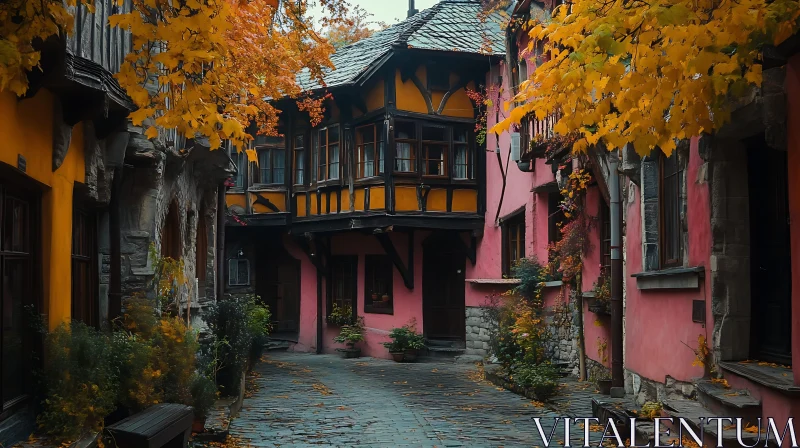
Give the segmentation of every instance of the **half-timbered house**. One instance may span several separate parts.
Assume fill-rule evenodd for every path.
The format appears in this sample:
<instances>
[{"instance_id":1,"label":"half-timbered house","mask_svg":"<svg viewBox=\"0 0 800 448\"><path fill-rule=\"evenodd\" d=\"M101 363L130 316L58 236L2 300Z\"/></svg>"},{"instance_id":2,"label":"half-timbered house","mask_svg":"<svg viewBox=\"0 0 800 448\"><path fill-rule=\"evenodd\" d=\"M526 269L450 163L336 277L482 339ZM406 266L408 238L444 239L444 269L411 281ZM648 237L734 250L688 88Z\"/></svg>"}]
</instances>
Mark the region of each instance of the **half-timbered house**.
<instances>
[{"instance_id":1,"label":"half-timbered house","mask_svg":"<svg viewBox=\"0 0 800 448\"><path fill-rule=\"evenodd\" d=\"M258 164L248 164L244 155L239 160L240 174L227 196L230 218L227 232L228 292L256 292L272 308L277 330L305 350L332 351L337 328L325 322L334 305L352 310L353 315L363 316L368 330L364 352L372 356L389 356L381 345L390 329L415 321L419 331L448 349L463 350L465 343L465 282L467 266L475 264L476 242L483 232L486 206L485 146L476 142L476 107L466 90L480 88L492 61L502 56L505 48L498 14L481 18L481 2L466 0L445 0L420 13L412 9L406 20L340 50L331 57L336 68L325 74L323 87L301 73L301 81L308 92L333 95L325 104L325 119L316 126L289 101L282 102L282 139L257 138Z\"/></svg>"}]
</instances>

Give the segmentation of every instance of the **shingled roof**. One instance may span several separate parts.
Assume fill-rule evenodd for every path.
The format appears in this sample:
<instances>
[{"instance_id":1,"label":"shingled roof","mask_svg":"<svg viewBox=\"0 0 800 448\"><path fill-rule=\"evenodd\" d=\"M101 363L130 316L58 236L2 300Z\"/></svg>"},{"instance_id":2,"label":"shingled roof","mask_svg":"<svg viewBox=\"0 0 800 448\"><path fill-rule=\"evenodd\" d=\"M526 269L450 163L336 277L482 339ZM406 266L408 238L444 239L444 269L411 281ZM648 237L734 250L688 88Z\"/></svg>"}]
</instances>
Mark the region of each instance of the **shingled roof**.
<instances>
[{"instance_id":1,"label":"shingled roof","mask_svg":"<svg viewBox=\"0 0 800 448\"><path fill-rule=\"evenodd\" d=\"M505 39L501 24L508 20L499 13L494 13L483 20L480 16L482 6L479 0L442 0L436 5L384 30L379 31L368 37L338 50L330 59L336 68L326 72L324 78L327 87L338 87L354 84L369 74L371 68L378 66L390 57L394 49L403 49L407 48L448 52L458 52L488 55L503 55L505 51ZM310 79L308 72L304 71L298 75L298 81L305 90L314 90L322 87L316 80Z\"/></svg>"}]
</instances>

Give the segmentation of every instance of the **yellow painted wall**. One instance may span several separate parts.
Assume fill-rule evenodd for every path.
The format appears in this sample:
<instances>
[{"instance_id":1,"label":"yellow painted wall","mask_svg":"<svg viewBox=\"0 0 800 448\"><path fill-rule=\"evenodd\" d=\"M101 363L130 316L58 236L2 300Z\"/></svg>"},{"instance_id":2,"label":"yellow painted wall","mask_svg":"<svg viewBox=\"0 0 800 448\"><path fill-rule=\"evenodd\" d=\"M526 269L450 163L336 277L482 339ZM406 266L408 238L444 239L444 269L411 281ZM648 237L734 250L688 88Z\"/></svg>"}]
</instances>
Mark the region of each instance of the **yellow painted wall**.
<instances>
[{"instance_id":1,"label":"yellow painted wall","mask_svg":"<svg viewBox=\"0 0 800 448\"><path fill-rule=\"evenodd\" d=\"M61 167L52 172L52 138L53 96L49 91L42 89L31 99L18 101L15 95L8 92L0 92L0 162L16 167L19 154L26 158L26 175L48 187L42 196L42 264L43 310L48 316L50 329L54 328L60 323L69 321L71 314L71 255L73 207L73 192L75 182L85 183L85 168L83 144L83 123L74 126L69 150Z\"/></svg>"},{"instance_id":2,"label":"yellow painted wall","mask_svg":"<svg viewBox=\"0 0 800 448\"><path fill-rule=\"evenodd\" d=\"M349 212L350 210L350 194L349 189L342 189L341 192L341 211L345 212Z\"/></svg>"},{"instance_id":3,"label":"yellow painted wall","mask_svg":"<svg viewBox=\"0 0 800 448\"><path fill-rule=\"evenodd\" d=\"M329 193L322 193L320 196L321 205L320 210L321 210L321 214L328 214L329 212L328 203L328 199Z\"/></svg>"},{"instance_id":4,"label":"yellow painted wall","mask_svg":"<svg viewBox=\"0 0 800 448\"><path fill-rule=\"evenodd\" d=\"M354 191L355 200L354 207L354 211L364 211L365 192L364 188L359 188Z\"/></svg>"},{"instance_id":5,"label":"yellow painted wall","mask_svg":"<svg viewBox=\"0 0 800 448\"><path fill-rule=\"evenodd\" d=\"M245 210L247 203L245 197L245 193L226 193L226 204L228 207L235 206L239 206Z\"/></svg>"},{"instance_id":6,"label":"yellow painted wall","mask_svg":"<svg viewBox=\"0 0 800 448\"><path fill-rule=\"evenodd\" d=\"M370 187L370 210L376 210L385 209L385 187Z\"/></svg>"},{"instance_id":7,"label":"yellow painted wall","mask_svg":"<svg viewBox=\"0 0 800 448\"><path fill-rule=\"evenodd\" d=\"M363 114L360 109L354 106L351 106L351 113L353 118L358 118L365 114Z\"/></svg>"},{"instance_id":8,"label":"yellow painted wall","mask_svg":"<svg viewBox=\"0 0 800 448\"><path fill-rule=\"evenodd\" d=\"M410 78L402 83L402 78L399 70L397 70L395 75L396 89L396 107L401 110L416 112L426 114L428 113L428 111L425 100L422 94ZM421 67L424 72L424 66L421 66ZM424 78L420 78L425 83Z\"/></svg>"},{"instance_id":9,"label":"yellow painted wall","mask_svg":"<svg viewBox=\"0 0 800 448\"><path fill-rule=\"evenodd\" d=\"M331 192L329 193L330 197L330 204L329 213L336 213L339 211L338 208L337 196L335 192Z\"/></svg>"},{"instance_id":10,"label":"yellow painted wall","mask_svg":"<svg viewBox=\"0 0 800 448\"><path fill-rule=\"evenodd\" d=\"M395 189L395 211L417 211L419 208L417 197L416 188L414 187L397 186Z\"/></svg>"},{"instance_id":11,"label":"yellow painted wall","mask_svg":"<svg viewBox=\"0 0 800 448\"><path fill-rule=\"evenodd\" d=\"M306 216L306 194L297 194L296 197L296 214L298 217L302 217Z\"/></svg>"},{"instance_id":12,"label":"yellow painted wall","mask_svg":"<svg viewBox=\"0 0 800 448\"><path fill-rule=\"evenodd\" d=\"M474 113L473 104L467 95L465 89L461 88L453 93L448 100L443 110L442 115L449 116L469 118L474 118ZM440 103L434 102L435 106Z\"/></svg>"},{"instance_id":13,"label":"yellow painted wall","mask_svg":"<svg viewBox=\"0 0 800 448\"><path fill-rule=\"evenodd\" d=\"M268 200L273 204L282 212L286 212L286 193L283 192L267 191L257 192L260 196ZM276 213L264 205L255 203L258 197L255 192L250 194L250 197L253 213Z\"/></svg>"},{"instance_id":14,"label":"yellow painted wall","mask_svg":"<svg viewBox=\"0 0 800 448\"><path fill-rule=\"evenodd\" d=\"M310 201L310 215L316 215L318 214L317 209L317 196L314 192L309 195Z\"/></svg>"},{"instance_id":15,"label":"yellow painted wall","mask_svg":"<svg viewBox=\"0 0 800 448\"><path fill-rule=\"evenodd\" d=\"M453 195L453 201L451 210L454 212L477 212L477 190L472 190L462 189L460 190L454 190Z\"/></svg>"},{"instance_id":16,"label":"yellow painted wall","mask_svg":"<svg viewBox=\"0 0 800 448\"><path fill-rule=\"evenodd\" d=\"M447 190L443 189L432 189L428 194L427 199L426 211L438 211L447 212Z\"/></svg>"},{"instance_id":17,"label":"yellow painted wall","mask_svg":"<svg viewBox=\"0 0 800 448\"><path fill-rule=\"evenodd\" d=\"M365 101L368 111L376 110L384 107L384 91L385 87L383 79L379 79L375 84L368 92L366 96Z\"/></svg>"}]
</instances>

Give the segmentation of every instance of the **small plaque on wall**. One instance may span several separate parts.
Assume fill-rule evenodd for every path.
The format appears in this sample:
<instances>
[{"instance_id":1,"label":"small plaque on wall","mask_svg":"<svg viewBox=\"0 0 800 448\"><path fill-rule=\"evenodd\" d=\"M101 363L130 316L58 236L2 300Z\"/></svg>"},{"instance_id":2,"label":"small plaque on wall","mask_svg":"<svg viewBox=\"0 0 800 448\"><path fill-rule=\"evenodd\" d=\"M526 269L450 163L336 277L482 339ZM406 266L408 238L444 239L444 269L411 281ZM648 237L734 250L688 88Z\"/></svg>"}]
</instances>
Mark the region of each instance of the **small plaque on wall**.
<instances>
[{"instance_id":1,"label":"small plaque on wall","mask_svg":"<svg viewBox=\"0 0 800 448\"><path fill-rule=\"evenodd\" d=\"M27 168L27 163L25 157L21 155L18 155L18 168L21 172L25 173Z\"/></svg>"}]
</instances>

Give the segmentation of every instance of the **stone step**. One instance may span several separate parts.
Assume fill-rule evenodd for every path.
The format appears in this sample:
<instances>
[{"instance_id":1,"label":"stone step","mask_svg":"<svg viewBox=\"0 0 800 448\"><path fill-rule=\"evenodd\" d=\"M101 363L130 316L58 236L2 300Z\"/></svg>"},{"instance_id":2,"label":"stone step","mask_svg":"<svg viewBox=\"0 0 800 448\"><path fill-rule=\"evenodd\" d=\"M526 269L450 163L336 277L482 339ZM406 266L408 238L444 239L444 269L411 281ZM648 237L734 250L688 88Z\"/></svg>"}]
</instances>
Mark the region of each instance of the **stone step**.
<instances>
[{"instance_id":1,"label":"stone step","mask_svg":"<svg viewBox=\"0 0 800 448\"><path fill-rule=\"evenodd\" d=\"M701 418L717 417L697 401L677 398L664 401L664 405L663 412L666 417L671 417L675 419L683 418L688 425L699 435ZM735 427L725 428L732 425L726 423L723 425L722 440L722 447L727 448L742 447L738 440ZM715 421L710 424L705 422L702 429L705 436L705 442L711 446L716 446L718 438L717 422ZM765 446L764 437L765 436L742 431L742 443L747 446L755 446L757 442L759 446ZM678 424L677 419L672 427L673 431L678 431ZM777 448L772 438L767 446Z\"/></svg>"},{"instance_id":2,"label":"stone step","mask_svg":"<svg viewBox=\"0 0 800 448\"><path fill-rule=\"evenodd\" d=\"M762 414L762 409L761 402L757 399L751 396L747 390L726 387L726 383L714 382L710 380L702 379L695 381L697 393L698 402L715 415L742 417L745 422L752 423L756 423Z\"/></svg>"},{"instance_id":3,"label":"stone step","mask_svg":"<svg viewBox=\"0 0 800 448\"><path fill-rule=\"evenodd\" d=\"M464 341L452 339L426 339L425 343L426 347L447 348L466 349L466 344Z\"/></svg>"},{"instance_id":4,"label":"stone step","mask_svg":"<svg viewBox=\"0 0 800 448\"><path fill-rule=\"evenodd\" d=\"M291 344L289 341L271 340L266 343L265 349L269 351L286 351L290 348Z\"/></svg>"},{"instance_id":5,"label":"stone step","mask_svg":"<svg viewBox=\"0 0 800 448\"><path fill-rule=\"evenodd\" d=\"M419 360L424 362L429 361L427 362L454 361L459 357L465 354L465 349L449 347L427 346L426 349L421 352Z\"/></svg>"}]
</instances>

